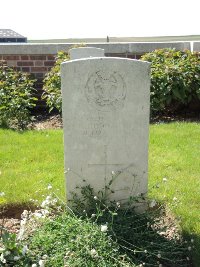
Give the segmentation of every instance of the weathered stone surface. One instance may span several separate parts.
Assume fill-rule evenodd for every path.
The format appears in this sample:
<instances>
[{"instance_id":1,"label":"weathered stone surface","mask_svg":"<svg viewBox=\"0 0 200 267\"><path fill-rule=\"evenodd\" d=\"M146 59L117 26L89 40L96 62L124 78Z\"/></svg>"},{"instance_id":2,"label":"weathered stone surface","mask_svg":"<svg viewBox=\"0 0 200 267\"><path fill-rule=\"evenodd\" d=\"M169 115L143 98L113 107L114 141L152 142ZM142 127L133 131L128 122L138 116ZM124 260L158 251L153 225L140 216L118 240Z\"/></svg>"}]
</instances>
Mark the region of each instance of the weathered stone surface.
<instances>
[{"instance_id":1,"label":"weathered stone surface","mask_svg":"<svg viewBox=\"0 0 200 267\"><path fill-rule=\"evenodd\" d=\"M149 97L150 79L149 75L150 67L150 63L135 60L116 58L93 58L66 62L61 65L63 109L65 160L67 195L69 201L71 198L71 192L76 192L76 186L85 186L84 180L94 188L96 192L108 186L112 179L110 187L114 193L109 194L110 200L123 201L134 195L147 194L148 160Z\"/></svg>"},{"instance_id":2,"label":"weathered stone surface","mask_svg":"<svg viewBox=\"0 0 200 267\"><path fill-rule=\"evenodd\" d=\"M135 42L123 43L125 42L119 43L87 43L88 47L94 46L92 47L100 48L105 50L105 54L122 54L120 53L127 54L143 54L149 52L151 52L156 49L167 48L174 48L182 51L186 49L190 49L190 42L184 42L178 41L180 42ZM8 43L6 44L0 44L0 55L55 55L59 51L68 51L72 45L71 43L49 43L37 44L39 43L13 44ZM198 47L198 44L194 44L194 47Z\"/></svg>"},{"instance_id":3,"label":"weathered stone surface","mask_svg":"<svg viewBox=\"0 0 200 267\"><path fill-rule=\"evenodd\" d=\"M73 48L69 50L70 59L72 60L84 58L95 57L104 57L104 49L93 47L81 47L77 48Z\"/></svg>"}]
</instances>

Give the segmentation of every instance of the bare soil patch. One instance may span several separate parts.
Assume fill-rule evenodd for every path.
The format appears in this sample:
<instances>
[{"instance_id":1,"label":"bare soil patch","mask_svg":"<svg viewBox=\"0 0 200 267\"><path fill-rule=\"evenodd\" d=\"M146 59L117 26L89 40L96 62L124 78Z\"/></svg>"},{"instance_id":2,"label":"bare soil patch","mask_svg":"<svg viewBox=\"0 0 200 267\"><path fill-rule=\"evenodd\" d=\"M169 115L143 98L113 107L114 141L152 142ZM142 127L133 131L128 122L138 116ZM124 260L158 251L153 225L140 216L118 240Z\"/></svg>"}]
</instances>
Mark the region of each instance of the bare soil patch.
<instances>
[{"instance_id":1,"label":"bare soil patch","mask_svg":"<svg viewBox=\"0 0 200 267\"><path fill-rule=\"evenodd\" d=\"M44 115L38 115L40 116L36 116L34 120L28 125L28 129L40 130L51 129L59 129L63 127L62 120L61 116L59 115L50 115L52 116Z\"/></svg>"}]
</instances>

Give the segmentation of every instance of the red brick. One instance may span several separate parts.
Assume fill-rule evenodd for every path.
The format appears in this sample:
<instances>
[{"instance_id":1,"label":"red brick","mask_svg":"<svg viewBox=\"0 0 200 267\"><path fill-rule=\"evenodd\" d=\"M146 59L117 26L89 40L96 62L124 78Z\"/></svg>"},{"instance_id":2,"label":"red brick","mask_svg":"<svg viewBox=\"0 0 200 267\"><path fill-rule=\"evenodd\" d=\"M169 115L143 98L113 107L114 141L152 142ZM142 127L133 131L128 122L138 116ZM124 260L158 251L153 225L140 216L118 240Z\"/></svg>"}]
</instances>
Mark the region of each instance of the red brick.
<instances>
[{"instance_id":1,"label":"red brick","mask_svg":"<svg viewBox=\"0 0 200 267\"><path fill-rule=\"evenodd\" d=\"M47 72L47 68L45 67L32 67L31 70L31 72Z\"/></svg>"},{"instance_id":2,"label":"red brick","mask_svg":"<svg viewBox=\"0 0 200 267\"><path fill-rule=\"evenodd\" d=\"M3 56L3 59L8 60L19 60L20 59L19 56L11 55L6 55L8 56Z\"/></svg>"},{"instance_id":3,"label":"red brick","mask_svg":"<svg viewBox=\"0 0 200 267\"><path fill-rule=\"evenodd\" d=\"M34 63L31 61L18 61L17 64L17 66L34 66Z\"/></svg>"},{"instance_id":4,"label":"red brick","mask_svg":"<svg viewBox=\"0 0 200 267\"><path fill-rule=\"evenodd\" d=\"M47 60L54 60L55 62L55 57L57 56L53 55L48 55L47 58Z\"/></svg>"},{"instance_id":5,"label":"red brick","mask_svg":"<svg viewBox=\"0 0 200 267\"><path fill-rule=\"evenodd\" d=\"M21 60L29 60L29 56L27 55L21 55Z\"/></svg>"},{"instance_id":6,"label":"red brick","mask_svg":"<svg viewBox=\"0 0 200 267\"><path fill-rule=\"evenodd\" d=\"M15 60L7 60L7 65L9 66L16 67L17 65L17 61Z\"/></svg>"},{"instance_id":7,"label":"red brick","mask_svg":"<svg viewBox=\"0 0 200 267\"><path fill-rule=\"evenodd\" d=\"M34 61L34 65L37 66L44 66L44 61L42 61L36 60L38 61Z\"/></svg>"},{"instance_id":8,"label":"red brick","mask_svg":"<svg viewBox=\"0 0 200 267\"><path fill-rule=\"evenodd\" d=\"M45 61L44 64L44 66L54 66L55 62L56 61Z\"/></svg>"},{"instance_id":9,"label":"red brick","mask_svg":"<svg viewBox=\"0 0 200 267\"><path fill-rule=\"evenodd\" d=\"M34 60L46 60L46 56L42 55L34 55L29 57L31 58L29 59Z\"/></svg>"},{"instance_id":10,"label":"red brick","mask_svg":"<svg viewBox=\"0 0 200 267\"><path fill-rule=\"evenodd\" d=\"M30 72L30 68L28 67L23 67L21 68L23 72Z\"/></svg>"}]
</instances>

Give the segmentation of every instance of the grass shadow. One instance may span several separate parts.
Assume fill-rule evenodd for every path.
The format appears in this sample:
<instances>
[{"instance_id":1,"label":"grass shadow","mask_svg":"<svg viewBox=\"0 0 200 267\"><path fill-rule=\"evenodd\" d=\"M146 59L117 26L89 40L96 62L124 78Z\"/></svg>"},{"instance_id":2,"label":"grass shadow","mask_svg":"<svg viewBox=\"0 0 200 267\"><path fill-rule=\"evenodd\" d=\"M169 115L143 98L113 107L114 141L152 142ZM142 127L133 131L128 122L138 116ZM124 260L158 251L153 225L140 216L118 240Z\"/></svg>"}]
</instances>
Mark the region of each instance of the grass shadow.
<instances>
[{"instance_id":1,"label":"grass shadow","mask_svg":"<svg viewBox=\"0 0 200 267\"><path fill-rule=\"evenodd\" d=\"M151 210L141 214L137 214L133 209L125 210L119 210L113 213L111 211L103 213L105 214L99 218L97 223L101 225L103 224L112 225L109 233L119 246L121 250L122 254L126 254L131 260L140 266L179 267L184 267L193 266L191 259L191 253L188 249L188 244L185 243L180 233L174 229L174 221L173 225L167 225L166 220L166 213L165 208L161 207L159 209Z\"/></svg>"}]
</instances>

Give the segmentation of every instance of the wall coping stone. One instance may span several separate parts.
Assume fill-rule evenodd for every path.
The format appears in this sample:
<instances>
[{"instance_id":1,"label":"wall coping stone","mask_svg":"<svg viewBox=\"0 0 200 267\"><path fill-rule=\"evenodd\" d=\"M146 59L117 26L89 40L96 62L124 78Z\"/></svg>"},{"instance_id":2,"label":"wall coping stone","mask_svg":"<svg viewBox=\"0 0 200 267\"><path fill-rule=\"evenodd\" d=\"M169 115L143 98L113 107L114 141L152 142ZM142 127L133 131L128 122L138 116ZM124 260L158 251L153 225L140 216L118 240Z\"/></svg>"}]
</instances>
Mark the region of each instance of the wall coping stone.
<instances>
[{"instance_id":1,"label":"wall coping stone","mask_svg":"<svg viewBox=\"0 0 200 267\"><path fill-rule=\"evenodd\" d=\"M178 41L176 42L131 42L123 43L125 42L117 43L87 43L85 47L93 47L100 48L105 50L105 54L121 54L119 53L126 54L143 54L147 52L151 52L156 49L163 48L174 48L178 50L184 50L186 49L191 50L191 43L193 43L194 50L200 51L200 42L184 42ZM0 44L0 55L23 55L27 54L31 55L55 55L59 51L65 51L72 47L76 43L56 43L58 44L52 43L25 43L21 44L17 43L8 43L6 44Z\"/></svg>"}]
</instances>

